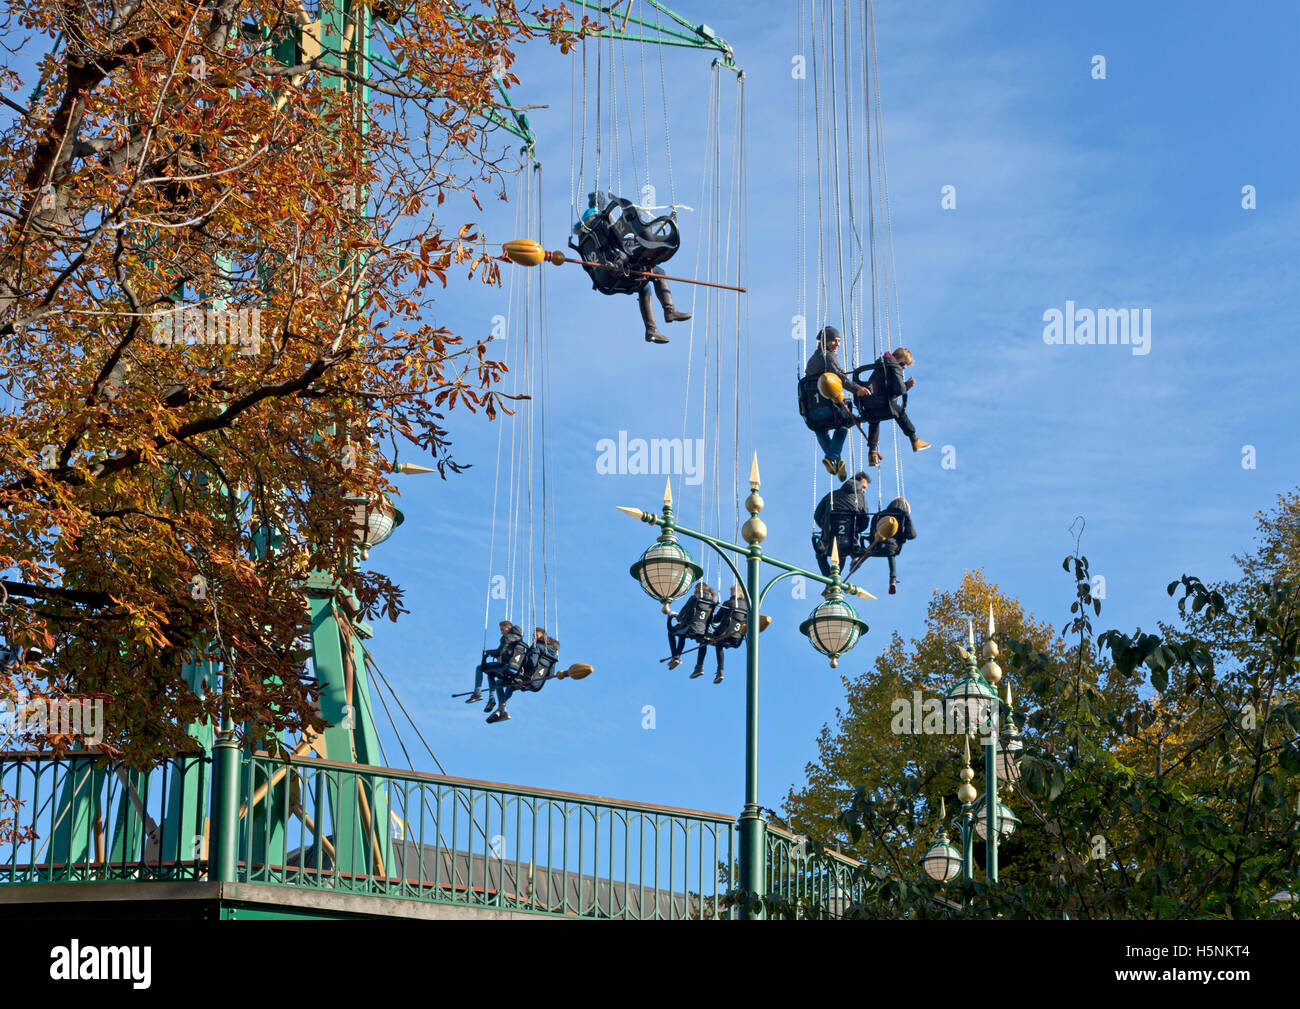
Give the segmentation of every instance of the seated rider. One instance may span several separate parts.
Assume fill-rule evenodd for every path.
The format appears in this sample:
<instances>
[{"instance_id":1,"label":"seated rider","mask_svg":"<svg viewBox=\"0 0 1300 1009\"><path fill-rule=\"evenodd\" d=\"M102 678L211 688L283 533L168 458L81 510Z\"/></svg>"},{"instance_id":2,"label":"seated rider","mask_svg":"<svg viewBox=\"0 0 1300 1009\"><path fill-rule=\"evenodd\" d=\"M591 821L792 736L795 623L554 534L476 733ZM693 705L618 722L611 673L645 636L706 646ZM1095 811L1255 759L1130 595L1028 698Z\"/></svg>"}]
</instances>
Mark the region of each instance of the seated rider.
<instances>
[{"instance_id":1,"label":"seated rider","mask_svg":"<svg viewBox=\"0 0 1300 1009\"><path fill-rule=\"evenodd\" d=\"M593 287L605 294L637 293L647 342L663 344L670 341L656 328L651 290L662 306L665 323L690 320L691 314L676 310L668 284L657 264L671 258L677 247L676 228L669 217L647 222L641 220L639 208L625 199L613 197L607 202L603 194L590 193L588 207L572 230L579 239L578 245L569 244L578 250L585 260L609 265L584 267L593 281ZM649 279L630 274L629 270L653 273L655 278Z\"/></svg>"},{"instance_id":2,"label":"seated rider","mask_svg":"<svg viewBox=\"0 0 1300 1009\"><path fill-rule=\"evenodd\" d=\"M890 575L889 594L896 594L897 577L895 559L905 542L915 538L916 532L910 513L910 504L901 497L895 499L875 517L872 526L872 540L866 551L865 557L885 556L888 560Z\"/></svg>"},{"instance_id":3,"label":"seated rider","mask_svg":"<svg viewBox=\"0 0 1300 1009\"><path fill-rule=\"evenodd\" d=\"M552 678L558 658L558 641L546 635L544 629L538 628L535 632L535 642L528 650L524 665L524 674L522 687L535 692L540 690L545 681Z\"/></svg>"},{"instance_id":4,"label":"seated rider","mask_svg":"<svg viewBox=\"0 0 1300 1009\"><path fill-rule=\"evenodd\" d=\"M860 470L854 477L823 497L816 508L813 517L819 531L813 535L814 550L820 571L825 576L830 576L830 558L833 542L838 545L841 570L849 570L850 562L859 560L866 555L860 541L869 526L870 508L866 496L871 477Z\"/></svg>"},{"instance_id":5,"label":"seated rider","mask_svg":"<svg viewBox=\"0 0 1300 1009\"><path fill-rule=\"evenodd\" d=\"M711 630L710 641L714 644L717 664L715 676L712 683L717 684L722 683L724 663L723 650L738 647L745 642L747 629L748 614L748 603L740 585L732 585L730 596L716 611ZM691 678L695 678L703 674L702 665L691 674Z\"/></svg>"},{"instance_id":6,"label":"seated rider","mask_svg":"<svg viewBox=\"0 0 1300 1009\"><path fill-rule=\"evenodd\" d=\"M544 628L535 628L533 643L527 648L520 666L509 675L499 676L494 680L495 704L490 701L485 710L496 708L485 721L490 724L511 719L505 703L519 689L538 691L550 676L558 657L558 642L548 637Z\"/></svg>"},{"instance_id":7,"label":"seated rider","mask_svg":"<svg viewBox=\"0 0 1300 1009\"><path fill-rule=\"evenodd\" d=\"M671 670L681 665L681 657L687 639L698 642L697 659L694 676L702 675L706 651L709 643L709 630L718 602L717 595L711 586L701 580L678 614L670 614L666 623L671 656L667 667Z\"/></svg>"},{"instance_id":8,"label":"seated rider","mask_svg":"<svg viewBox=\"0 0 1300 1009\"><path fill-rule=\"evenodd\" d=\"M842 340L838 330L829 325L822 328L817 335L817 349L808 361L805 370L805 379L830 373L839 377L846 397L865 394L866 390L851 379L844 371L837 356ZM818 443L824 454L823 464L827 471L843 480L848 475L841 457L843 446L854 418L845 407L843 411L844 425L831 430L815 432Z\"/></svg>"},{"instance_id":9,"label":"seated rider","mask_svg":"<svg viewBox=\"0 0 1300 1009\"><path fill-rule=\"evenodd\" d=\"M894 420L910 440L914 453L929 448L931 444L919 438L913 425L906 412L907 392L916 384L913 378L904 378L904 370L915 362L909 348L900 347L884 354L873 363L871 378L858 396L858 407L861 417L868 422L868 466L878 466L882 459L878 447L881 421ZM865 366L855 371L855 376L865 370Z\"/></svg>"},{"instance_id":10,"label":"seated rider","mask_svg":"<svg viewBox=\"0 0 1300 1009\"><path fill-rule=\"evenodd\" d=\"M483 651L481 661L475 671L474 691L464 703L471 704L483 700L482 686L484 677L488 677L490 690L495 689L497 678L511 675L511 671L516 671L521 667L524 656L523 636L520 628L508 620L498 622L501 636L496 649ZM491 710L494 702L490 701L485 710Z\"/></svg>"}]
</instances>

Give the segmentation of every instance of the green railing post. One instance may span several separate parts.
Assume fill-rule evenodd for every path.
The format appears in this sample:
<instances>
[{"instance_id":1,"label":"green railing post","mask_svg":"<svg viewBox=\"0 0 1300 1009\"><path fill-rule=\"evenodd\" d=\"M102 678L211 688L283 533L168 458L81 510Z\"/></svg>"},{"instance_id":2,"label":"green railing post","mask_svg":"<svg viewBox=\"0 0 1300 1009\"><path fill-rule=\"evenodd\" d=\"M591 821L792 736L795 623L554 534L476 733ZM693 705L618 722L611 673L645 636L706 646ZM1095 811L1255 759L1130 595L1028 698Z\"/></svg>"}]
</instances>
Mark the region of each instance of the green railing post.
<instances>
[{"instance_id":1,"label":"green railing post","mask_svg":"<svg viewBox=\"0 0 1300 1009\"><path fill-rule=\"evenodd\" d=\"M223 727L214 746L214 786L212 791L211 836L214 846L209 863L209 879L218 882L237 882L237 854L239 831L240 767L240 750L233 728Z\"/></svg>"}]
</instances>

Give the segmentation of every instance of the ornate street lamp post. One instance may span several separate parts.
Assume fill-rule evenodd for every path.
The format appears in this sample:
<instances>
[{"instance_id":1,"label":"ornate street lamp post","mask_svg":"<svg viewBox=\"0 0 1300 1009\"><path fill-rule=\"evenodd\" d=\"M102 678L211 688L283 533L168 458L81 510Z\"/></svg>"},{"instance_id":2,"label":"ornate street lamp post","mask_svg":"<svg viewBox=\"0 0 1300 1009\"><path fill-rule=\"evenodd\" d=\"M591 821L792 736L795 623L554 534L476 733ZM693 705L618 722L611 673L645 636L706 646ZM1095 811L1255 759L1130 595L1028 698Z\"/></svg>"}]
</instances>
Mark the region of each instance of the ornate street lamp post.
<instances>
[{"instance_id":1,"label":"ornate street lamp post","mask_svg":"<svg viewBox=\"0 0 1300 1009\"><path fill-rule=\"evenodd\" d=\"M998 654L993 613L990 605L987 638L979 654L985 661L981 668L976 657L973 629L968 627L968 647L960 650L969 663L967 673L945 694L946 724L959 725L964 734L964 763L959 773L961 783L956 793L962 805L957 818L962 847L955 860L943 826L944 808L941 801L940 829L934 843L920 859L923 870L934 879L949 883L960 871L965 882L973 878L973 840L977 834L986 844L985 878L990 882L998 882L998 841L1011 835L1021 821L998 797L999 782L1014 783L1019 777L1018 758L1022 745L1011 712L1011 690L1008 684L1004 703L995 690L1003 674L995 658ZM972 782L975 774L970 762L970 735L977 731L984 735L985 795L981 798ZM1000 714L1004 708L1007 716L1004 725Z\"/></svg>"},{"instance_id":2,"label":"ornate street lamp post","mask_svg":"<svg viewBox=\"0 0 1300 1009\"><path fill-rule=\"evenodd\" d=\"M760 514L763 506L756 453L749 478L751 492L744 503L749 516L741 530L746 547L679 525L674 519L670 483L666 487L661 515L620 505L619 511L663 530L659 538L629 570L647 594L661 603L666 614L672 601L686 593L704 570L677 541L678 535L705 543L721 557L743 587L748 610L746 627L746 744L744 807L740 818L739 883L747 897L744 912L746 918L762 918L762 900L765 890L765 823L758 797L759 632L763 625L762 602L775 583L794 574L826 585L825 599L799 627L816 649L829 656L834 667L840 656L852 648L868 628L845 598L845 594L874 600L874 595L840 580L838 548L832 550L830 576L824 576L765 555L760 548L768 533ZM762 564L768 564L783 571L760 588ZM743 555L746 559L746 572L743 576L733 557Z\"/></svg>"}]
</instances>

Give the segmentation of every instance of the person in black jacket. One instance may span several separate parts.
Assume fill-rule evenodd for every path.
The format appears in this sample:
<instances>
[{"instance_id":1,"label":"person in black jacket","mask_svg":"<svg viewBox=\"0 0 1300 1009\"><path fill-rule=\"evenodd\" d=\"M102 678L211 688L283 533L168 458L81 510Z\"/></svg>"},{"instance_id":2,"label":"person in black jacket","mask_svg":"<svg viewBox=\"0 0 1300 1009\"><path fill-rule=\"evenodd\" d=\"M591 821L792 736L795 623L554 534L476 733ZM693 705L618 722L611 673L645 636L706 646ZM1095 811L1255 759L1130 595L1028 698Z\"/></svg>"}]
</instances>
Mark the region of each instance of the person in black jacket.
<instances>
[{"instance_id":1,"label":"person in black jacket","mask_svg":"<svg viewBox=\"0 0 1300 1009\"><path fill-rule=\"evenodd\" d=\"M717 609L712 626L710 639L715 647L717 666L713 684L719 684L723 681L724 649L738 647L745 642L748 617L748 603L740 585L732 585L730 597ZM693 679L703 674L702 668L698 668L690 675Z\"/></svg>"},{"instance_id":2,"label":"person in black jacket","mask_svg":"<svg viewBox=\"0 0 1300 1009\"><path fill-rule=\"evenodd\" d=\"M524 651L522 630L507 619L499 622L500 638L497 649L483 651L481 661L475 671L475 679L473 692L465 703L472 704L483 700L482 686L485 675L488 679L490 691L495 690L497 678L508 675L509 671L520 668ZM488 710L493 706L493 702L489 701Z\"/></svg>"},{"instance_id":3,"label":"person in black jacket","mask_svg":"<svg viewBox=\"0 0 1300 1009\"><path fill-rule=\"evenodd\" d=\"M817 335L817 349L808 361L805 370L805 378L831 373L840 378L846 397L859 396L866 390L851 379L840 364L837 354L843 340L838 330L829 325L822 328ZM846 408L844 417L846 426L825 432L819 431L815 433L819 445L824 454L823 464L829 473L843 479L848 475L841 457L843 446L848 434L852 418Z\"/></svg>"},{"instance_id":4,"label":"person in black jacket","mask_svg":"<svg viewBox=\"0 0 1300 1009\"><path fill-rule=\"evenodd\" d=\"M910 440L914 452L929 448L931 444L919 438L913 425L906 412L906 393L916 384L913 378L904 378L904 370L915 362L909 348L900 347L891 352L887 352L874 362L871 378L858 398L859 410L862 417L869 422L868 437L868 466L878 466L882 458L878 450L880 423L885 420L894 420Z\"/></svg>"},{"instance_id":5,"label":"person in black jacket","mask_svg":"<svg viewBox=\"0 0 1300 1009\"><path fill-rule=\"evenodd\" d=\"M538 691L551 675L558 658L558 641L549 637L543 628L535 628L533 643L527 649L521 667L511 675L499 676L494 680L495 704L489 703L487 710L495 709L486 720L489 725L512 718L506 708L506 702L519 689Z\"/></svg>"},{"instance_id":6,"label":"person in black jacket","mask_svg":"<svg viewBox=\"0 0 1300 1009\"><path fill-rule=\"evenodd\" d=\"M586 268L596 288L606 294L616 293L602 286L602 279L614 278L617 267L627 267L628 250L618 243L616 237L609 235L603 224L607 201L602 193L590 193L588 208L573 227L574 235L591 236L602 250L601 261L611 264L611 270ZM647 342L666 344L670 340L657 329L653 307L655 296L660 301L665 323L690 320L692 314L676 310L666 277L658 265L649 268L649 272L655 275L636 288ZM627 201L616 200L611 192L610 198L639 216L639 208ZM630 289L619 286L623 292L630 293Z\"/></svg>"},{"instance_id":7,"label":"person in black jacket","mask_svg":"<svg viewBox=\"0 0 1300 1009\"><path fill-rule=\"evenodd\" d=\"M830 573L830 558L832 542L838 543L841 569L847 570L851 560L865 555L860 542L861 535L868 528L870 509L866 496L870 481L869 474L859 471L854 477L823 497L815 509L813 519L819 531L814 537L815 553L821 573L827 577Z\"/></svg>"},{"instance_id":8,"label":"person in black jacket","mask_svg":"<svg viewBox=\"0 0 1300 1009\"><path fill-rule=\"evenodd\" d=\"M678 667L681 663L681 657L687 638L699 642L695 671L692 676L702 675L704 662L709 640L709 630L718 601L716 592L705 582L701 580L678 614L670 614L667 621L667 628L671 657L668 664L670 670Z\"/></svg>"},{"instance_id":9,"label":"person in black jacket","mask_svg":"<svg viewBox=\"0 0 1300 1009\"><path fill-rule=\"evenodd\" d=\"M872 541L866 551L865 557L887 557L890 573L889 594L896 594L897 579L895 559L904 544L916 537L916 530L911 516L909 503L901 497L895 499L876 516L872 524Z\"/></svg>"}]
</instances>

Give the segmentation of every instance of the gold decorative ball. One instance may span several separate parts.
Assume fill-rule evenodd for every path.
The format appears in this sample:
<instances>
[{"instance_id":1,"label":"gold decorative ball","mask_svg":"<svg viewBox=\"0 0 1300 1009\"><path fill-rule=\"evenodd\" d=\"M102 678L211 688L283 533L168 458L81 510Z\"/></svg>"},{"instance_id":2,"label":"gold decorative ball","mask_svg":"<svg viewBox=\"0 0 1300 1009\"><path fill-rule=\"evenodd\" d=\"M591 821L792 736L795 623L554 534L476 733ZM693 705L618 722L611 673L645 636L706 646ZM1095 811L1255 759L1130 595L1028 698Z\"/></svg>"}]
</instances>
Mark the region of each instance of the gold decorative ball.
<instances>
[{"instance_id":1,"label":"gold decorative ball","mask_svg":"<svg viewBox=\"0 0 1300 1009\"><path fill-rule=\"evenodd\" d=\"M763 543L767 536L766 524L756 516L751 516L742 527L742 537L746 543L753 544Z\"/></svg>"},{"instance_id":2,"label":"gold decorative ball","mask_svg":"<svg viewBox=\"0 0 1300 1009\"><path fill-rule=\"evenodd\" d=\"M752 514L760 513L764 507L764 502L762 496L755 491L748 496L745 502L745 509Z\"/></svg>"},{"instance_id":3,"label":"gold decorative ball","mask_svg":"<svg viewBox=\"0 0 1300 1009\"><path fill-rule=\"evenodd\" d=\"M964 766L959 773L961 780L968 783L974 776L974 770L969 766Z\"/></svg>"},{"instance_id":4,"label":"gold decorative ball","mask_svg":"<svg viewBox=\"0 0 1300 1009\"><path fill-rule=\"evenodd\" d=\"M981 670L984 677L990 684L996 685L1002 677L1003 673L1001 668L998 663L991 659L985 663Z\"/></svg>"},{"instance_id":5,"label":"gold decorative ball","mask_svg":"<svg viewBox=\"0 0 1300 1009\"><path fill-rule=\"evenodd\" d=\"M983 658L988 659L995 658L999 653L998 645L995 641L989 640L984 643L981 652Z\"/></svg>"},{"instance_id":6,"label":"gold decorative ball","mask_svg":"<svg viewBox=\"0 0 1300 1009\"><path fill-rule=\"evenodd\" d=\"M671 605L670 601L664 601L661 612L664 614L668 614L671 613Z\"/></svg>"},{"instance_id":7,"label":"gold decorative ball","mask_svg":"<svg viewBox=\"0 0 1300 1009\"><path fill-rule=\"evenodd\" d=\"M958 789L957 793L958 797L962 803L972 803L976 798L978 793L974 786L968 783L964 783Z\"/></svg>"}]
</instances>

